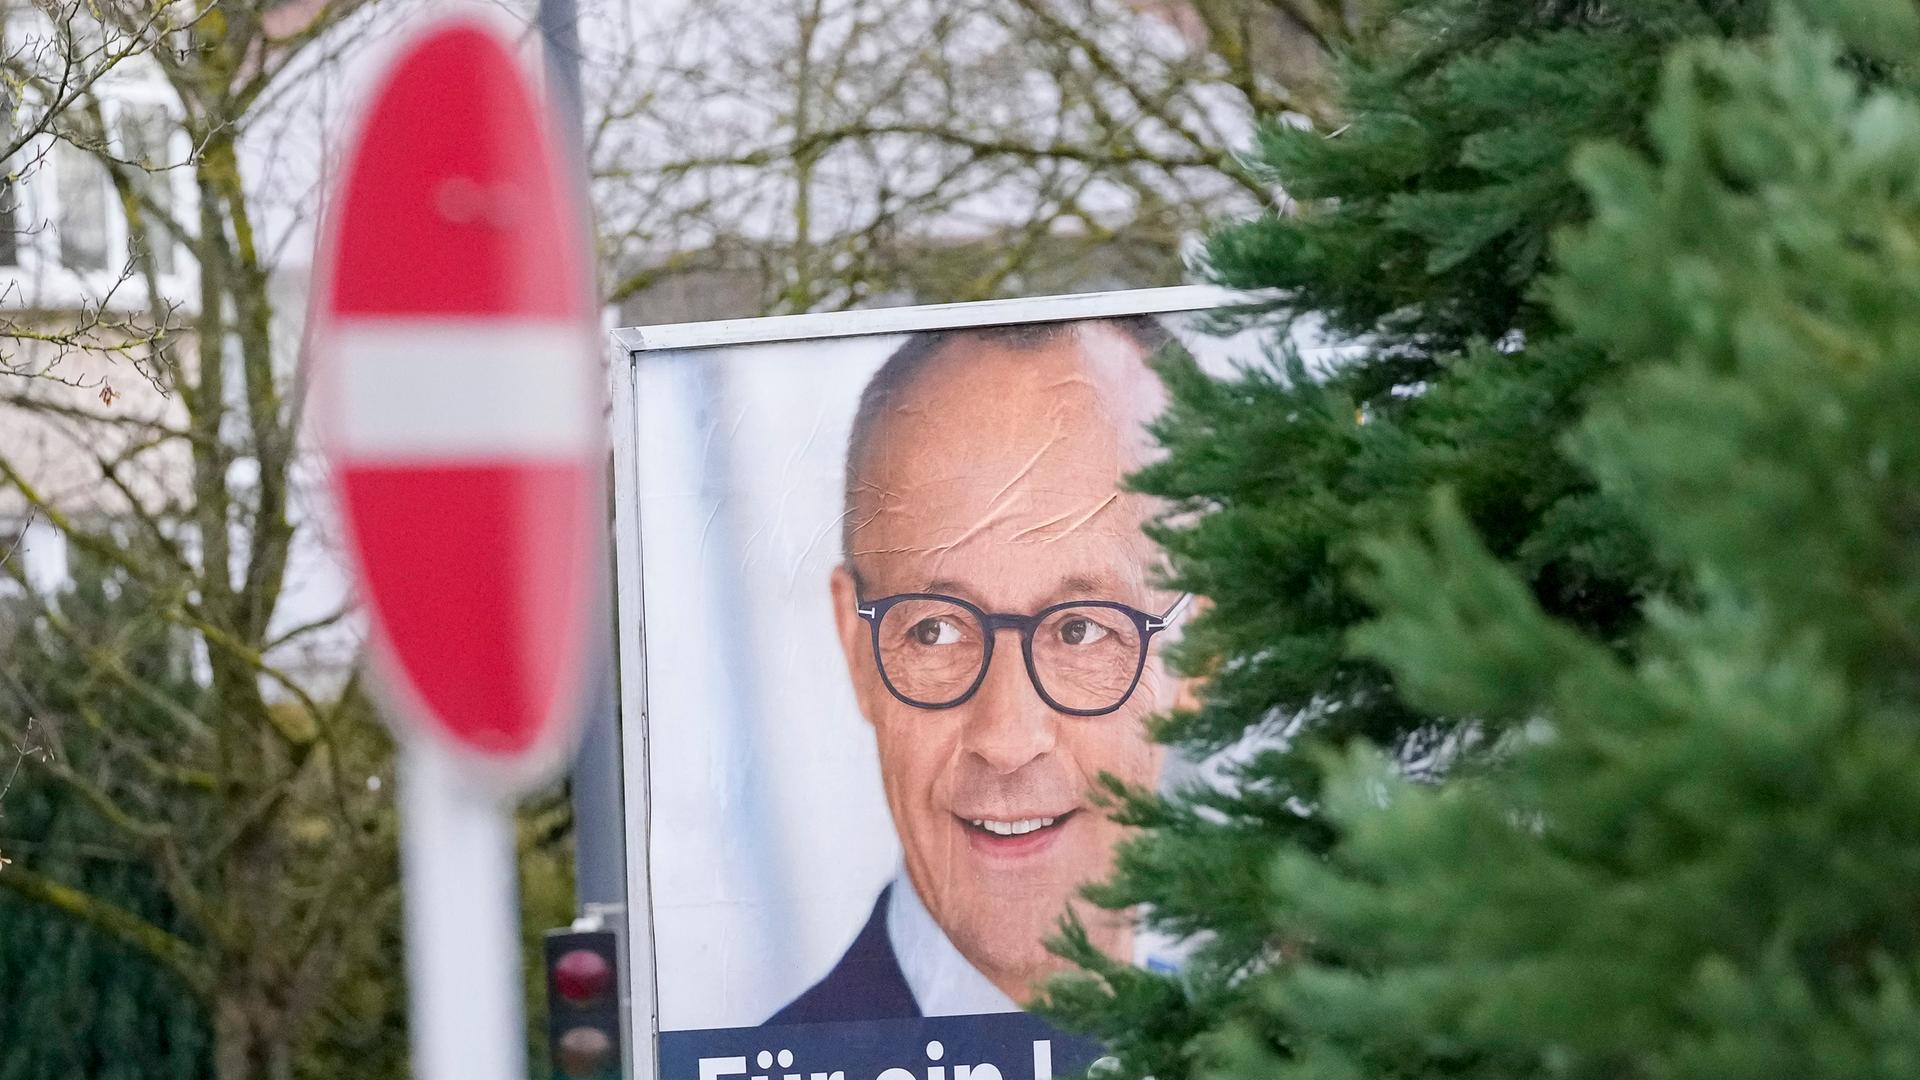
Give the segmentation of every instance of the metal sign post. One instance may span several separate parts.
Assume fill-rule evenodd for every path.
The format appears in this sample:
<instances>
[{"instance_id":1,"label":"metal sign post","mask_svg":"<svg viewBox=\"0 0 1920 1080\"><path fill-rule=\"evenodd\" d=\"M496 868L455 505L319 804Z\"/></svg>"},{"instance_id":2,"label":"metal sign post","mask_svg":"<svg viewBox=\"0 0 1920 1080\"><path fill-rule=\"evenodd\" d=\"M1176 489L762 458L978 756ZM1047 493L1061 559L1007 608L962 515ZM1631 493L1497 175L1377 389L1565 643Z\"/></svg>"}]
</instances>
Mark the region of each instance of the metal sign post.
<instances>
[{"instance_id":1,"label":"metal sign post","mask_svg":"<svg viewBox=\"0 0 1920 1080\"><path fill-rule=\"evenodd\" d=\"M446 755L410 747L401 756L400 790L410 1028L415 1071L426 1080L522 1080L526 1077L513 822L509 804L463 780Z\"/></svg>"}]
</instances>

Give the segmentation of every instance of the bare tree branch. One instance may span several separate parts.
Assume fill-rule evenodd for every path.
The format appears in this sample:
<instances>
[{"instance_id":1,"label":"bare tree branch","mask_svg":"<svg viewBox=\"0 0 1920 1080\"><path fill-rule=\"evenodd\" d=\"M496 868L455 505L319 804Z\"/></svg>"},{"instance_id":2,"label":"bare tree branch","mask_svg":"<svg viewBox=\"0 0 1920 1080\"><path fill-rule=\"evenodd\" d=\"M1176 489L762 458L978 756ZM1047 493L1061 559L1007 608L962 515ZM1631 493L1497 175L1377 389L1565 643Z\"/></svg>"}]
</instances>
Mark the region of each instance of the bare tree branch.
<instances>
[{"instance_id":1,"label":"bare tree branch","mask_svg":"<svg viewBox=\"0 0 1920 1080\"><path fill-rule=\"evenodd\" d=\"M212 993L213 979L211 972L197 957L192 945L122 907L20 867L10 867L0 873L0 886L24 898L46 905L134 947L175 973L188 990L205 998Z\"/></svg>"}]
</instances>

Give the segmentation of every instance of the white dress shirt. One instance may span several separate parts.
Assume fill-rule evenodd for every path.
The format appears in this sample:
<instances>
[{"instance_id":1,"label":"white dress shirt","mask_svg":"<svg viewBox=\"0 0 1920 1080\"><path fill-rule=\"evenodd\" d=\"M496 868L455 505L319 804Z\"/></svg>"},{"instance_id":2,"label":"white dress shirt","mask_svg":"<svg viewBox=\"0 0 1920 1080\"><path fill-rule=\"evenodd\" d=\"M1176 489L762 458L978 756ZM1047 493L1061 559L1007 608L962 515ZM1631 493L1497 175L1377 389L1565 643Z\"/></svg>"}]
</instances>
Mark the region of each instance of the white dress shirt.
<instances>
[{"instance_id":1,"label":"white dress shirt","mask_svg":"<svg viewBox=\"0 0 1920 1080\"><path fill-rule=\"evenodd\" d=\"M971 1015L1022 1011L1020 1006L982 974L954 946L926 908L903 868L891 883L886 914L886 930L897 961L921 1014L925 1016ZM1134 960L1137 965L1161 972L1177 971L1185 951L1173 943L1144 931L1134 934Z\"/></svg>"},{"instance_id":2,"label":"white dress shirt","mask_svg":"<svg viewBox=\"0 0 1920 1080\"><path fill-rule=\"evenodd\" d=\"M887 933L902 973L922 1014L926 1016L970 1015L1021 1011L1019 1006L974 967L949 940L924 905L904 871L897 875L889 892L886 920Z\"/></svg>"}]
</instances>

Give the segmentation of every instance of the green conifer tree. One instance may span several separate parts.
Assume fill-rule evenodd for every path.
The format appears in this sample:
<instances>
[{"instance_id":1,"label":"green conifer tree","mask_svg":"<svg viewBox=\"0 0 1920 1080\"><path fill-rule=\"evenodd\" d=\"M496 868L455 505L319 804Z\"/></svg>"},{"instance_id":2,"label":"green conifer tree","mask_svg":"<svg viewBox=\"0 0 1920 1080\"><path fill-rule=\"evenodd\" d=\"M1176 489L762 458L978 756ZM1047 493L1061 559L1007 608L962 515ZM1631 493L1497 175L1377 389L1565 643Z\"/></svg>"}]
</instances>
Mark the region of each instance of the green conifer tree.
<instances>
[{"instance_id":1,"label":"green conifer tree","mask_svg":"<svg viewBox=\"0 0 1920 1080\"><path fill-rule=\"evenodd\" d=\"M1575 338L1609 349L1629 373L1604 391L1565 444L1670 571L1673 589L1645 605L1646 623L1629 650L1546 611L1520 569L1494 556L1452 503L1443 503L1423 540L1378 544L1369 595L1380 615L1354 637L1415 706L1437 716L1473 717L1487 750L1437 784L1412 780L1376 751L1350 751L1331 771L1323 805L1337 840L1326 856L1294 851L1268 863L1279 939L1302 943L1302 955L1248 980L1249 1019L1229 1025L1220 1075L1306 1080L1413 1077L1723 1080L1892 1080L1920 1075L1920 473L1920 95L1904 75L1920 57L1920 12L1904 0L1828 0L1821 12L1846 40L1811 31L1789 10L1772 41L1683 47L1672 59L1652 122L1653 155L1599 148L1576 159L1596 214L1566 245L1549 292Z\"/></svg>"},{"instance_id":2,"label":"green conifer tree","mask_svg":"<svg viewBox=\"0 0 1920 1080\"><path fill-rule=\"evenodd\" d=\"M212 1075L211 1034L203 1007L169 970L107 934L0 890L0 1080L61 1080L81 1076L107 1080L193 1080ZM93 694L84 664L33 618L33 605L15 596L0 596L0 714L22 742L0 739L0 854L103 897L172 932L185 930L148 869L95 842L106 829L92 807L43 775L42 759L89 776L127 766L110 751L113 731L154 723L151 706L131 695ZM186 641L168 629L137 617L138 601L90 559L75 560L75 582L59 599L61 613L82 632L120 641L128 665L155 686L181 692L193 686Z\"/></svg>"},{"instance_id":3,"label":"green conifer tree","mask_svg":"<svg viewBox=\"0 0 1920 1080\"><path fill-rule=\"evenodd\" d=\"M1177 976L1137 971L1102 960L1070 929L1062 947L1095 976L1054 988L1053 1016L1114 1048L1120 1076L1179 1080L1239 1062L1247 1045L1278 1053L1303 1046L1302 1013L1273 1008L1268 972L1322 960L1321 975L1368 968L1367 951L1325 953L1272 872L1278 855L1312 867L1343 834L1326 810L1351 788L1326 789L1330 746L1371 745L1404 772L1429 779L1470 765L1500 741L1480 711L1439 708L1433 695L1404 693L1405 673L1349 641L1381 599L1354 586L1367 562L1366 541L1426 519L1436 487L1449 489L1459 521L1509 573L1508 591L1611 656L1631 658L1641 646L1644 601L1691 586L1685 564L1655 557L1644 522L1567 450L1566 436L1598 391L1647 359L1604 334L1570 332L1577 304L1551 305L1541 285L1557 267L1549 237L1588 216L1590 202L1569 168L1574 147L1597 138L1643 149L1662 60L1681 41L1747 39L1765 31L1771 7L1758 2L1409 0L1342 74L1347 125L1326 133L1279 127L1263 134L1256 155L1296 205L1289 213L1222 229L1208 249L1211 273L1229 286L1284 289L1287 302L1261 316L1282 327L1310 312L1327 338L1354 346L1334 371L1315 371L1292 355L1218 380L1175 358L1164 365L1174 403L1156 431L1169 453L1135 482L1174 505L1157 534L1172 558L1178 585L1212 600L1181 646L1181 662L1208 680L1202 709L1164 722L1161 738L1195 756L1242 746L1209 786L1167 794L1120 792L1120 814L1144 828L1096 899L1113 907L1140 906L1159 929L1203 943ZM1592 275L1614 282L1591 302L1632 323L1649 303L1632 271L1650 253L1617 251ZM1374 1059L1352 1076L1429 1075L1425 1048L1403 1060ZM1499 673L1462 651L1448 677L1479 686ZM1821 17L1872 24L1859 8L1826 3Z\"/></svg>"}]
</instances>

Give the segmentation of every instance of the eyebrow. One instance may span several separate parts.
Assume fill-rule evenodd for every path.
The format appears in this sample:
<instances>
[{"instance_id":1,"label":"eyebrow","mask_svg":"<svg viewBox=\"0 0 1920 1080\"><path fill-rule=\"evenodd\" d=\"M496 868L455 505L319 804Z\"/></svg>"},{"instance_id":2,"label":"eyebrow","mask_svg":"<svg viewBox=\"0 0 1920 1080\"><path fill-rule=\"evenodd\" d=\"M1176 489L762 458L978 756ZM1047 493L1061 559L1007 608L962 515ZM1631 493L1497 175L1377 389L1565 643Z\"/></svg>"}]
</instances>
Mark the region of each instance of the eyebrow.
<instances>
[{"instance_id":1,"label":"eyebrow","mask_svg":"<svg viewBox=\"0 0 1920 1080\"><path fill-rule=\"evenodd\" d=\"M1079 599L1097 599L1105 587L1097 578L1082 574L1075 574L1062 579L1053 592L1056 598ZM972 592L961 582L942 578L927 582L921 591L954 596L966 596Z\"/></svg>"},{"instance_id":2,"label":"eyebrow","mask_svg":"<svg viewBox=\"0 0 1920 1080\"><path fill-rule=\"evenodd\" d=\"M1060 588L1063 593L1076 594L1091 594L1102 588L1102 583L1089 576L1083 575L1072 575L1062 581Z\"/></svg>"}]
</instances>

